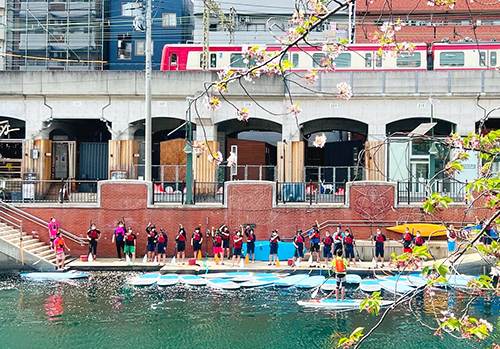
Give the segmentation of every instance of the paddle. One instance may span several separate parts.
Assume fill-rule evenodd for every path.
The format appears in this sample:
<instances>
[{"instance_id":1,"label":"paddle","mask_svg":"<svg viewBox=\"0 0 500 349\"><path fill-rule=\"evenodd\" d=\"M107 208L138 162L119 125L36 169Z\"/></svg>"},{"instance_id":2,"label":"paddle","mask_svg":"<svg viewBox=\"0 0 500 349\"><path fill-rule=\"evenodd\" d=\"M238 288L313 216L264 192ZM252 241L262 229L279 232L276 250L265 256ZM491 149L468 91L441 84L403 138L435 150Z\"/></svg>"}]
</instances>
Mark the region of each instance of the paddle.
<instances>
[{"instance_id":1,"label":"paddle","mask_svg":"<svg viewBox=\"0 0 500 349\"><path fill-rule=\"evenodd\" d=\"M323 281L320 285L316 287L314 291L312 292L311 297L311 298L315 298L316 297L318 293L320 288L322 287L325 282L335 275L336 275L336 273L332 273L332 275L331 275Z\"/></svg>"},{"instance_id":2,"label":"paddle","mask_svg":"<svg viewBox=\"0 0 500 349\"><path fill-rule=\"evenodd\" d=\"M143 258L143 262L144 264L148 262L148 256L146 253Z\"/></svg>"},{"instance_id":3,"label":"paddle","mask_svg":"<svg viewBox=\"0 0 500 349\"><path fill-rule=\"evenodd\" d=\"M363 268L364 268L363 262L360 257L359 252L355 243L354 244L354 245L357 257L360 264L360 267Z\"/></svg>"}]
</instances>

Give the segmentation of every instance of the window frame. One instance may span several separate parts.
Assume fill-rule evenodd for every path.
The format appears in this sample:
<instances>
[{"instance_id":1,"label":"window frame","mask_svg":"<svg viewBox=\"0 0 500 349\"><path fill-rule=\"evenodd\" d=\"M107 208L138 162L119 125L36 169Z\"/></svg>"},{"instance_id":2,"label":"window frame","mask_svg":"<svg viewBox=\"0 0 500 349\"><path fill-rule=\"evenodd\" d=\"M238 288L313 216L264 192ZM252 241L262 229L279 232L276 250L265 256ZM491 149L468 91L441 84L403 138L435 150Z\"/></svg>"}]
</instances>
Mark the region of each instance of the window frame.
<instances>
[{"instance_id":1,"label":"window frame","mask_svg":"<svg viewBox=\"0 0 500 349\"><path fill-rule=\"evenodd\" d=\"M177 13L173 12L163 12L162 15L162 27L165 28L176 28L177 26ZM166 22L166 18L169 18L166 16L172 16L173 14L173 19L174 25L170 25L172 21L169 20L167 24Z\"/></svg>"}]
</instances>

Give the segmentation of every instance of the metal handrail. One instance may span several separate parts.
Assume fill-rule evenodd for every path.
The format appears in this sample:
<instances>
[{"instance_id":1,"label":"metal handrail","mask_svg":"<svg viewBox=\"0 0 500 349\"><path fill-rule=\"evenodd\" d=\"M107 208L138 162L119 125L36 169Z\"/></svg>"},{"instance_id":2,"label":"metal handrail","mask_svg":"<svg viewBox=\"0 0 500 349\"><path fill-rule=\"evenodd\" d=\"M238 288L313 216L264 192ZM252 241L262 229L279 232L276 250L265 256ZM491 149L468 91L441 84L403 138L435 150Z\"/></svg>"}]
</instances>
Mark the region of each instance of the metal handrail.
<instances>
[{"instance_id":1,"label":"metal handrail","mask_svg":"<svg viewBox=\"0 0 500 349\"><path fill-rule=\"evenodd\" d=\"M47 222L35 216L20 209L13 205L7 203L0 199L0 206L6 210L24 218L44 228L47 228ZM83 238L71 233L64 229L61 228L59 229L63 236L74 242L78 243L83 246L84 244L88 244L87 239Z\"/></svg>"}]
</instances>

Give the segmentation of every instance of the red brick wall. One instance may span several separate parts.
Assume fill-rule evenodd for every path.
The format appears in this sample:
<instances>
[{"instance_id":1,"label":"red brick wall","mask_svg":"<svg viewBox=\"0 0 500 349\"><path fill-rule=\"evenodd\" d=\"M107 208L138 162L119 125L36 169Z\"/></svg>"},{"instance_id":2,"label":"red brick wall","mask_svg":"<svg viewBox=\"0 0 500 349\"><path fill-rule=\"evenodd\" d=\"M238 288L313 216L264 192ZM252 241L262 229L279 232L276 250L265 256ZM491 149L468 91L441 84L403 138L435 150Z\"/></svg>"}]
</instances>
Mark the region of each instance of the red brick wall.
<instances>
[{"instance_id":1,"label":"red brick wall","mask_svg":"<svg viewBox=\"0 0 500 349\"><path fill-rule=\"evenodd\" d=\"M419 2L399 0L388 0L384 1L378 0L358 0L356 3L356 12L366 12L387 13L391 12L396 13L431 13L448 13L451 15L458 13L468 12L488 14L492 11L500 11L500 5L496 4L489 4L467 0L463 1L457 1L453 9L451 9L447 6L429 6L426 1L419 1Z\"/></svg>"},{"instance_id":2,"label":"red brick wall","mask_svg":"<svg viewBox=\"0 0 500 349\"><path fill-rule=\"evenodd\" d=\"M256 233L259 240L267 239L272 229L278 228L282 237L292 237L296 228L304 229L309 228L317 219L320 223L326 221L341 222L344 227L351 227L357 238L370 238L370 222L374 227L393 226L398 221L420 222L423 216L426 221L435 221L460 222L464 217L464 206L457 206L433 216L424 216L419 207L394 207L394 187L385 183L381 185L355 183L350 193L350 207L344 207L324 205L296 205L288 204L273 208L274 183L266 182L250 184L234 182L228 185L228 207L176 206L147 207L147 185L137 182L129 184L107 182L102 185L100 208L69 207L64 204L53 208L25 207L24 210L47 221L53 216L57 218L63 228L79 236L85 236L91 219L103 233L98 246L98 256L115 257L115 246L111 242L112 233L117 221L124 217L128 226L132 227L138 234L138 256L142 257L146 249L146 235L144 229L149 221L154 222L158 228L164 227L169 237L168 254L173 255L175 246L174 237L181 222L185 227L189 236L200 223L204 232L208 218L208 227L226 224L232 232L238 228L240 224L253 223L257 224ZM25 221L24 231L37 231L43 241L48 241L48 234L46 230ZM87 248L68 242L73 255L86 254ZM472 222L475 215L486 216L489 212L474 210L467 213L467 221ZM386 231L388 238L394 239L401 235ZM189 247L187 255L192 255ZM210 241L209 254L212 246Z\"/></svg>"}]
</instances>

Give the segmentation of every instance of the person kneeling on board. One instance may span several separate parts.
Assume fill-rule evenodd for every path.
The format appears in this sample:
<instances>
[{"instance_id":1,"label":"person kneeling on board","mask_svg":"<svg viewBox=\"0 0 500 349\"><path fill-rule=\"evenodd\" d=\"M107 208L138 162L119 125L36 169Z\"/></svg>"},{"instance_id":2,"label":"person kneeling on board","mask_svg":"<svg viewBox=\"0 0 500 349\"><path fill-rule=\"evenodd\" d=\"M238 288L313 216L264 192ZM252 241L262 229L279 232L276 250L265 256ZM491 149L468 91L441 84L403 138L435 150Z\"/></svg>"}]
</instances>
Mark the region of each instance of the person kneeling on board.
<instances>
[{"instance_id":1,"label":"person kneeling on board","mask_svg":"<svg viewBox=\"0 0 500 349\"><path fill-rule=\"evenodd\" d=\"M337 302L339 299L339 288L341 291L341 301L344 301L345 292L346 276L347 272L346 271L347 265L348 263L346 259L342 257L343 253L342 250L337 250L336 257L332 263L332 268L334 268L336 275L337 286L335 290L335 294Z\"/></svg>"}]
</instances>

